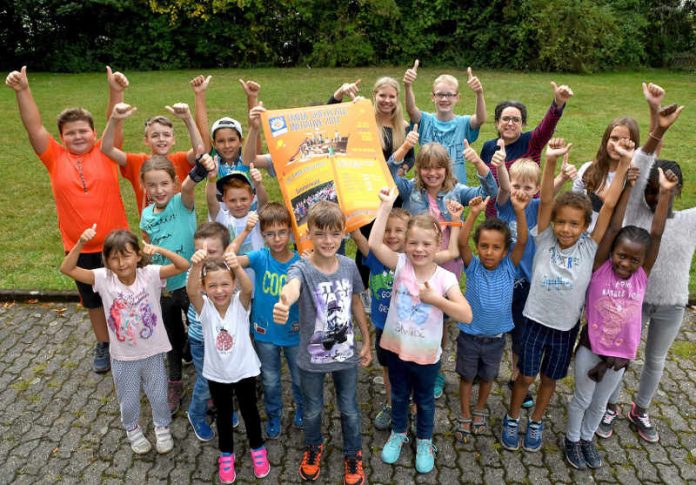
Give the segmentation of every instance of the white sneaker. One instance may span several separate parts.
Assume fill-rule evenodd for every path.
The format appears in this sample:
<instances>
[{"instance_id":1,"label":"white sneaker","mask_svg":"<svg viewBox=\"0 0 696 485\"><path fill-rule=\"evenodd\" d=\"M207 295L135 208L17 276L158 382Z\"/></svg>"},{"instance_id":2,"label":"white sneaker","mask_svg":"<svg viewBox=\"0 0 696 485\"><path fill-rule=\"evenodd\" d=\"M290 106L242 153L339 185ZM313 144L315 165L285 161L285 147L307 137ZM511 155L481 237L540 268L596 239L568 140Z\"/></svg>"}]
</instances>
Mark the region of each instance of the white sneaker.
<instances>
[{"instance_id":1,"label":"white sneaker","mask_svg":"<svg viewBox=\"0 0 696 485\"><path fill-rule=\"evenodd\" d=\"M174 444L173 439L171 435L169 427L155 427L156 443L156 448L158 453L163 454L170 452L173 448Z\"/></svg>"},{"instance_id":2,"label":"white sneaker","mask_svg":"<svg viewBox=\"0 0 696 485\"><path fill-rule=\"evenodd\" d=\"M140 427L139 426L132 430L127 432L127 436L131 446L133 452L140 455L148 453L151 449L151 444L148 440L144 435Z\"/></svg>"}]
</instances>

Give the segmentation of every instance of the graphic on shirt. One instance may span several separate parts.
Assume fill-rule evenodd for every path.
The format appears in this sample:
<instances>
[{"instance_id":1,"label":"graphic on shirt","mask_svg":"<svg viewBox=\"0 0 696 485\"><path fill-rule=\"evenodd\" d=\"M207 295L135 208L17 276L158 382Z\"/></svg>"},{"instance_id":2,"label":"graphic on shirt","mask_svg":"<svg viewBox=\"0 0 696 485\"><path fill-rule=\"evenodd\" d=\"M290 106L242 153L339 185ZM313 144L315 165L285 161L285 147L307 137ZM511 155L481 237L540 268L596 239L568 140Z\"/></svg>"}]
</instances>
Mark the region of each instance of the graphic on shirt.
<instances>
[{"instance_id":1,"label":"graphic on shirt","mask_svg":"<svg viewBox=\"0 0 696 485\"><path fill-rule=\"evenodd\" d=\"M114 300L110 308L108 320L109 327L120 342L125 342L133 346L137 345L138 337L141 339L148 339L153 335L157 322L157 317L153 312L148 301L148 295L145 290L135 295L120 293Z\"/></svg>"},{"instance_id":2,"label":"graphic on shirt","mask_svg":"<svg viewBox=\"0 0 696 485\"><path fill-rule=\"evenodd\" d=\"M216 350L220 353L225 354L230 353L233 347L234 343L233 337L231 335L226 329L219 326L216 327L217 334L215 340L215 344Z\"/></svg>"},{"instance_id":3,"label":"graphic on shirt","mask_svg":"<svg viewBox=\"0 0 696 485\"><path fill-rule=\"evenodd\" d=\"M336 362L342 362L353 356L353 333L351 313L352 284L347 278L335 281L320 282L313 292L313 297L317 311L314 332L309 342L308 349L311 363L320 364Z\"/></svg>"},{"instance_id":4,"label":"graphic on shirt","mask_svg":"<svg viewBox=\"0 0 696 485\"><path fill-rule=\"evenodd\" d=\"M419 298L411 293L404 282L399 281L396 291L396 308L399 319L401 323L410 322L416 325L420 326L426 323L431 309L431 305L423 303Z\"/></svg>"},{"instance_id":5,"label":"graphic on shirt","mask_svg":"<svg viewBox=\"0 0 696 485\"><path fill-rule=\"evenodd\" d=\"M388 311L388 303L391 297L393 281L393 272L390 270L385 268L381 273L374 273L370 275L370 288L373 294L373 296L378 302L387 302L387 305L380 303L380 307L379 311L385 313Z\"/></svg>"},{"instance_id":6,"label":"graphic on shirt","mask_svg":"<svg viewBox=\"0 0 696 485\"><path fill-rule=\"evenodd\" d=\"M620 346L624 344L624 339L620 337L625 324L634 320L641 310L641 306L639 302L628 300L617 300L610 296L602 296L595 302L595 308L599 314L601 319L601 329L599 323L593 323L592 328L595 332L599 331L599 343L604 346L609 347Z\"/></svg>"}]
</instances>

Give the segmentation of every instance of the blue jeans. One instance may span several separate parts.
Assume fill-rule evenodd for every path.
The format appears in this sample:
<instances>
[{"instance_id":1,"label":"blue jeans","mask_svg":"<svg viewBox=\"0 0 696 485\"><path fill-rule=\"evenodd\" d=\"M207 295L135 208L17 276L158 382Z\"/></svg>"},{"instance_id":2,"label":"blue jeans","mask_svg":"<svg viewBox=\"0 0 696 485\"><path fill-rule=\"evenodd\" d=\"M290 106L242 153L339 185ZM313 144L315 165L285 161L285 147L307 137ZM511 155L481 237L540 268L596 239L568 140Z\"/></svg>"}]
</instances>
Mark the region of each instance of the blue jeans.
<instances>
[{"instance_id":1,"label":"blue jeans","mask_svg":"<svg viewBox=\"0 0 696 485\"><path fill-rule=\"evenodd\" d=\"M194 385L188 412L192 420L202 420L206 418L208 406L207 402L211 397L207 380L202 375L204 359L204 345L202 341L189 337L189 342L192 359L196 374L196 380Z\"/></svg>"},{"instance_id":2,"label":"blue jeans","mask_svg":"<svg viewBox=\"0 0 696 485\"><path fill-rule=\"evenodd\" d=\"M332 376L341 417L344 456L352 456L361 450L360 415L357 399L357 365L347 369L330 372ZM305 445L322 445L323 439L321 432L322 414L324 402L324 379L327 373L319 372L311 372L300 369L302 394L304 402L303 417L303 429L305 440Z\"/></svg>"},{"instance_id":3,"label":"blue jeans","mask_svg":"<svg viewBox=\"0 0 696 485\"><path fill-rule=\"evenodd\" d=\"M296 363L299 345L291 346L279 346L271 343L256 341L255 344L257 354L261 362L261 373L264 395L264 401L267 417L281 417L283 405L282 398L281 373L281 352L284 352L291 378L293 395L297 409L301 410L303 401L300 383L300 375Z\"/></svg>"},{"instance_id":4,"label":"blue jeans","mask_svg":"<svg viewBox=\"0 0 696 485\"><path fill-rule=\"evenodd\" d=\"M408 416L409 398L412 392L417 408L417 415L416 436L420 439L431 439L433 434L435 410L434 384L441 365L440 361L434 364L424 365L401 360L397 354L388 351L388 372L392 388L391 392L392 404L392 430L396 433L405 433L408 428Z\"/></svg>"}]
</instances>

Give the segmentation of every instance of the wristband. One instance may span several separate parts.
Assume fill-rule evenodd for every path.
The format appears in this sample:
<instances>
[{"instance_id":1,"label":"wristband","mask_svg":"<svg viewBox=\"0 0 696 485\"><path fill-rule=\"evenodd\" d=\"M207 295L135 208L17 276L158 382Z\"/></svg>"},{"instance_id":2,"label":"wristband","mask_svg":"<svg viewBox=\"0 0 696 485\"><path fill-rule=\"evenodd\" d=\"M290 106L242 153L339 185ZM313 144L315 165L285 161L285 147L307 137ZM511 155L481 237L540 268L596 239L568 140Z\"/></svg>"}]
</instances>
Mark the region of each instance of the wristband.
<instances>
[{"instance_id":1,"label":"wristband","mask_svg":"<svg viewBox=\"0 0 696 485\"><path fill-rule=\"evenodd\" d=\"M656 137L651 131L649 134L649 137L658 142L662 141L662 138L660 137Z\"/></svg>"},{"instance_id":2,"label":"wristband","mask_svg":"<svg viewBox=\"0 0 696 485\"><path fill-rule=\"evenodd\" d=\"M202 154L195 159L195 164L192 168L189 173L189 177L191 178L193 182L198 183L205 179L207 176L208 172L204 166L200 162L203 156Z\"/></svg>"}]
</instances>

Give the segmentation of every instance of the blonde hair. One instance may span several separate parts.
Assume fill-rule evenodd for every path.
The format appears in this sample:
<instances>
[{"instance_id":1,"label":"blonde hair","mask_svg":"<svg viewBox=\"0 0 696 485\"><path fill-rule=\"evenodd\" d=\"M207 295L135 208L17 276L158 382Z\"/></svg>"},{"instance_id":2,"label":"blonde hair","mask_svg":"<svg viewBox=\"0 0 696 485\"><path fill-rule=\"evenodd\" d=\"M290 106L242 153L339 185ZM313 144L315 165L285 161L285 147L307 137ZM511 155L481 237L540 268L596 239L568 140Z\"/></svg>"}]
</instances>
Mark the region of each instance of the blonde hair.
<instances>
[{"instance_id":1,"label":"blonde hair","mask_svg":"<svg viewBox=\"0 0 696 485\"><path fill-rule=\"evenodd\" d=\"M435 90L435 86L440 83L447 83L452 84L455 88L458 93L459 87L459 83L457 79L453 76L448 74L442 74L435 79L433 83L433 91Z\"/></svg>"},{"instance_id":2,"label":"blonde hair","mask_svg":"<svg viewBox=\"0 0 696 485\"><path fill-rule=\"evenodd\" d=\"M377 92L386 87L394 88L397 97L394 110L391 115L392 133L392 145L393 149L400 147L403 143L406 137L405 122L399 97L400 91L398 82L393 78L386 76L378 79L373 86L372 97L375 116L377 123L382 135L380 139L383 150L386 148L385 143L385 127L381 124L376 101Z\"/></svg>"},{"instance_id":3,"label":"blonde hair","mask_svg":"<svg viewBox=\"0 0 696 485\"><path fill-rule=\"evenodd\" d=\"M415 165L415 184L417 189L421 190L426 188L421 176L420 170L426 168L445 168L445 177L441 189L443 191L450 191L455 187L457 180L453 173L451 160L447 149L439 143L434 142L423 145L416 158Z\"/></svg>"},{"instance_id":4,"label":"blonde hair","mask_svg":"<svg viewBox=\"0 0 696 485\"><path fill-rule=\"evenodd\" d=\"M510 166L509 170L510 180L514 177L518 177L524 180L533 180L538 186L541 182L541 174L540 165L533 160L528 158L521 158L516 161Z\"/></svg>"},{"instance_id":5,"label":"blonde hair","mask_svg":"<svg viewBox=\"0 0 696 485\"><path fill-rule=\"evenodd\" d=\"M308 215L307 225L310 230L313 227L322 230L338 230L343 231L345 227L346 218L337 203L325 200L321 200L310 208Z\"/></svg>"},{"instance_id":6,"label":"blonde hair","mask_svg":"<svg viewBox=\"0 0 696 485\"><path fill-rule=\"evenodd\" d=\"M432 215L425 213L419 214L410 218L407 225L407 240L408 238L408 234L413 228L417 228L434 232L437 243L440 244L442 237L442 230L439 223Z\"/></svg>"}]
</instances>

